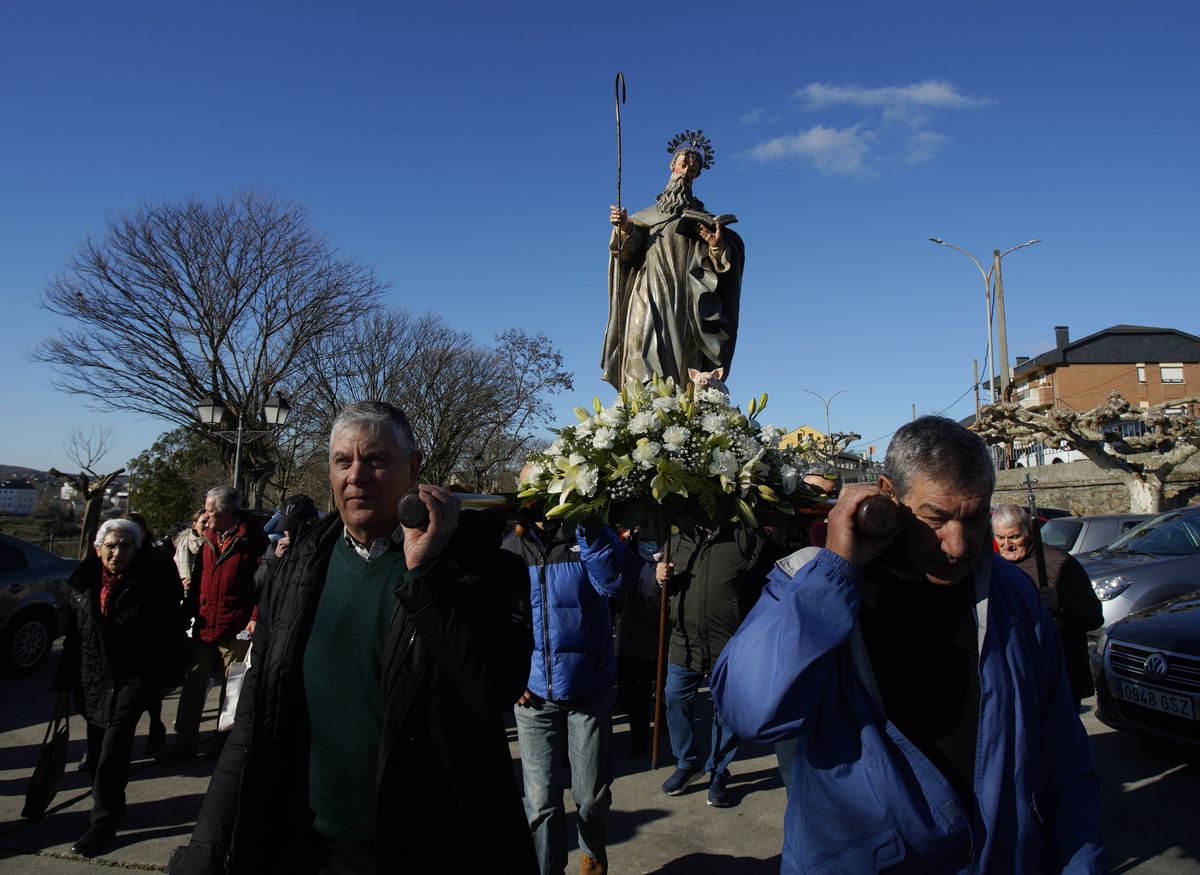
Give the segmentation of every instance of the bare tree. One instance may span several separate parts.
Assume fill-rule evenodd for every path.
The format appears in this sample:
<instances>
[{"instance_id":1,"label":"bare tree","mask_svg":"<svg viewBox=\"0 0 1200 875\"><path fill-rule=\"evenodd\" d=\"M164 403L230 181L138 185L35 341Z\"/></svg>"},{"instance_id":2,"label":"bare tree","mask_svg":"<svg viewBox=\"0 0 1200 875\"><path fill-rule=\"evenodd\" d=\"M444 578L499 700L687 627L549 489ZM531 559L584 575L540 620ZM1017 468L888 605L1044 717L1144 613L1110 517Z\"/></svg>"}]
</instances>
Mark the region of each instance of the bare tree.
<instances>
[{"instance_id":1,"label":"bare tree","mask_svg":"<svg viewBox=\"0 0 1200 875\"><path fill-rule=\"evenodd\" d=\"M262 429L262 408L270 394L303 384L307 378L302 366L313 363L310 350L375 306L384 287L367 266L339 256L309 227L304 208L252 192L211 203L195 200L144 207L111 220L103 241L86 240L72 257L67 271L50 282L44 294L43 306L68 320L57 337L45 339L36 347L32 358L55 366L57 389L94 399L97 405L149 414L183 425L194 424L196 400L216 390L234 420L240 412L248 429ZM269 441L244 446L248 470L271 466ZM233 449L213 436L208 439L228 463Z\"/></svg>"},{"instance_id":2,"label":"bare tree","mask_svg":"<svg viewBox=\"0 0 1200 875\"><path fill-rule=\"evenodd\" d=\"M571 388L571 375L563 369L561 356L544 335L529 335L514 329L497 335L495 348L481 346L467 333L453 330L437 315L414 316L403 310L377 313L326 339L312 354L319 362L307 369L313 377L298 396L312 430L303 442L311 450L322 446L335 413L351 401L374 399L395 403L407 412L424 456L423 476L432 482L445 483L455 478L472 484L476 479L475 456L487 471L502 469L523 452L537 427L550 416L547 395Z\"/></svg>"},{"instance_id":3,"label":"bare tree","mask_svg":"<svg viewBox=\"0 0 1200 875\"><path fill-rule=\"evenodd\" d=\"M71 429L63 446L64 453L82 469L79 474L66 474L52 467L48 472L51 476L64 480L76 489L85 502L85 506L78 548L78 558L82 560L87 557L98 529L104 500L107 490L114 480L124 472L124 467L100 476L93 470L111 446L112 427L94 428L85 433L81 427L76 426Z\"/></svg>"},{"instance_id":4,"label":"bare tree","mask_svg":"<svg viewBox=\"0 0 1200 875\"><path fill-rule=\"evenodd\" d=\"M1161 508L1167 478L1173 470L1200 450L1200 424L1189 410L1200 401L1200 396L1190 396L1145 408L1135 407L1114 391L1103 404L1082 412L1058 408L1039 413L1010 402L983 406L975 429L990 443L1042 442L1055 447L1063 445L1078 451L1100 468L1115 473L1129 491L1131 512L1157 513ZM1185 413L1172 415L1165 412L1170 408L1182 408Z\"/></svg>"}]
</instances>

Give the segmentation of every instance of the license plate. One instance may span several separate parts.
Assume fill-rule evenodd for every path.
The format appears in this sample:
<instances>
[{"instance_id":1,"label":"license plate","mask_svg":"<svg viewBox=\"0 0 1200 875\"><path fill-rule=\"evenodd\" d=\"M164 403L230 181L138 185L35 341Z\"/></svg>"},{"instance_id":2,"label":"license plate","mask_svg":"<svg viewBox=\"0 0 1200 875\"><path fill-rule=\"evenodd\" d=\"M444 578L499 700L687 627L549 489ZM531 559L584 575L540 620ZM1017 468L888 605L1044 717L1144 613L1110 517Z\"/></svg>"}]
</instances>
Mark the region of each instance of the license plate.
<instances>
[{"instance_id":1,"label":"license plate","mask_svg":"<svg viewBox=\"0 0 1200 875\"><path fill-rule=\"evenodd\" d=\"M1190 697L1172 694L1161 690L1125 681L1119 681L1117 687L1117 696L1123 700L1156 710L1164 713L1189 719L1195 719L1194 702Z\"/></svg>"}]
</instances>

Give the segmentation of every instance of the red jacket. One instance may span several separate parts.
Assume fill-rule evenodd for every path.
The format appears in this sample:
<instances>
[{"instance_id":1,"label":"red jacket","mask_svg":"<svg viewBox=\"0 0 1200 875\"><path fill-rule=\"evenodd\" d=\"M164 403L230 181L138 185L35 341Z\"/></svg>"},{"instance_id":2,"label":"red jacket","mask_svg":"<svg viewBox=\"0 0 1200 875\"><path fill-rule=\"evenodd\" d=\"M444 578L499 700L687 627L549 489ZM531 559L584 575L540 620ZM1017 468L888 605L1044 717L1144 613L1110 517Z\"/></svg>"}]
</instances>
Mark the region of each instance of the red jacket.
<instances>
[{"instance_id":1,"label":"red jacket","mask_svg":"<svg viewBox=\"0 0 1200 875\"><path fill-rule=\"evenodd\" d=\"M208 642L233 638L244 629L254 616L256 601L254 574L270 542L256 518L243 511L223 550L219 549L217 534L212 528L206 530L194 575L199 577L199 592L194 633L201 641Z\"/></svg>"}]
</instances>

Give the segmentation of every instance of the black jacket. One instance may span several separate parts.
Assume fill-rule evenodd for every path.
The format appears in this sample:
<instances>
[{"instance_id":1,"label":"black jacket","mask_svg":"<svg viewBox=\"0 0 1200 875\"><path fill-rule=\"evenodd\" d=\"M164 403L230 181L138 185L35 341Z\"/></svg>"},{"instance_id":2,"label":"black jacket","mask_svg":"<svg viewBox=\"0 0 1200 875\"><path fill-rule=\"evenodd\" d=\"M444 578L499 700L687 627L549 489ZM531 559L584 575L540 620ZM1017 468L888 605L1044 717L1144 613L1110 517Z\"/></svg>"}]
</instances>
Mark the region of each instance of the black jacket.
<instances>
[{"instance_id":1,"label":"black jacket","mask_svg":"<svg viewBox=\"0 0 1200 875\"><path fill-rule=\"evenodd\" d=\"M382 689L385 710L377 767L376 870L382 873L484 870L511 873L537 872L531 838L514 774L502 717L525 689L532 645L528 616L528 582L521 562L497 549L496 541L481 549L459 537L414 580L399 579L395 588L397 603L384 643ZM168 870L173 874L292 871L284 855L313 822L307 802L307 717L302 674L303 656L334 546L343 535L343 523L335 513L304 532L291 546L264 590L254 636L251 665L244 682L234 728L217 765L189 845L175 850Z\"/></svg>"},{"instance_id":2,"label":"black jacket","mask_svg":"<svg viewBox=\"0 0 1200 875\"><path fill-rule=\"evenodd\" d=\"M1099 628L1103 623L1103 608L1092 587L1089 576L1075 557L1059 548L1043 544L1047 578L1047 588L1057 590L1057 598L1043 595L1060 635L1068 680L1076 699L1087 698L1095 692L1089 663L1087 632ZM1035 584L1039 584L1035 553L1031 551L1027 557L1016 564L1032 578Z\"/></svg>"},{"instance_id":3,"label":"black jacket","mask_svg":"<svg viewBox=\"0 0 1200 875\"><path fill-rule=\"evenodd\" d=\"M726 524L699 541L681 534L672 538L670 561L675 566L669 589L671 595L671 630L669 661L702 673L711 672L719 654L756 601L770 569L770 551L761 537L741 526Z\"/></svg>"},{"instance_id":4,"label":"black jacket","mask_svg":"<svg viewBox=\"0 0 1200 875\"><path fill-rule=\"evenodd\" d=\"M75 690L78 711L93 725L104 728L129 721L136 722L149 700L181 681L186 644L181 605L182 587L173 562L164 562L153 548L140 548L127 569L122 584L110 602L107 616L101 616L99 601L102 567L99 557L91 552L78 566L69 580L72 607L60 662L52 683L53 690Z\"/></svg>"}]
</instances>

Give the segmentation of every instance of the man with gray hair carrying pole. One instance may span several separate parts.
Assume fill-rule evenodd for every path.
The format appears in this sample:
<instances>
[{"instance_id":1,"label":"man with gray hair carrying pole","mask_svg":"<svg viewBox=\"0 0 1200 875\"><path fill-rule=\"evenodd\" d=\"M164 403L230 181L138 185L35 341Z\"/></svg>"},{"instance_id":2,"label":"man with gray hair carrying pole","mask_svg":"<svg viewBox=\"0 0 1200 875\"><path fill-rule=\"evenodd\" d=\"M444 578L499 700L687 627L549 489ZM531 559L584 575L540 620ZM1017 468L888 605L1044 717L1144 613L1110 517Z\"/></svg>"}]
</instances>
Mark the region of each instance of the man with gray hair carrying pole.
<instances>
[{"instance_id":1,"label":"man with gray hair carrying pole","mask_svg":"<svg viewBox=\"0 0 1200 875\"><path fill-rule=\"evenodd\" d=\"M502 716L525 688L533 643L528 620L529 583L520 560L498 549L505 519L497 512L461 512L457 496L437 486L417 484L422 460L404 412L384 402L362 402L343 408L332 424L329 451L330 482L338 512L300 530L263 590L254 647L231 737L216 767L190 843L174 852L168 872L181 875L473 872L536 873L537 864L513 770ZM400 500L415 490L429 517L414 527L401 524Z\"/></svg>"},{"instance_id":2,"label":"man with gray hair carrying pole","mask_svg":"<svg viewBox=\"0 0 1200 875\"><path fill-rule=\"evenodd\" d=\"M719 714L741 737L764 742L797 739L785 824L783 873L812 870L969 873L1103 872L1098 783L1092 770L1088 738L1074 708L1058 636L1030 579L990 551L989 505L996 475L985 442L950 419L927 416L901 427L893 437L879 484L845 488L831 513L825 550L808 549L778 562L755 608L722 653L714 672L713 695ZM859 505L881 493L897 504L901 523L892 537L868 537L854 524Z\"/></svg>"}]
</instances>

